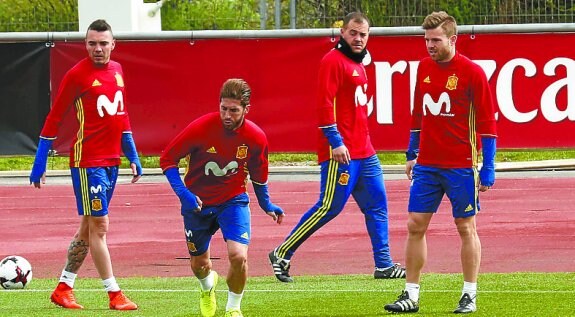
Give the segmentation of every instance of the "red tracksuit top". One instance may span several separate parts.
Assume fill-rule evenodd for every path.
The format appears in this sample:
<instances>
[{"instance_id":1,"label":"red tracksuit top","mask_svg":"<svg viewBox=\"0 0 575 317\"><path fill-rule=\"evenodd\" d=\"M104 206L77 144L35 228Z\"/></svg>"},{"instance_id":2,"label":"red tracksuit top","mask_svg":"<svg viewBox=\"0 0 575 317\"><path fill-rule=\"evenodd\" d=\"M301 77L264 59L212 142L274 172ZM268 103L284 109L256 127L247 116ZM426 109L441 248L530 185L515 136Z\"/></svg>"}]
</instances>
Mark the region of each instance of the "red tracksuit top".
<instances>
[{"instance_id":1,"label":"red tracksuit top","mask_svg":"<svg viewBox=\"0 0 575 317\"><path fill-rule=\"evenodd\" d=\"M70 148L70 167L80 167L115 166L120 164L121 145L122 133L131 131L130 123L125 101L125 90L122 67L119 63L112 61L102 66L95 66L88 57L79 62L66 73L60 84L59 89L50 112L47 117L41 135L45 138L56 138L58 130L64 115L70 107L74 105L79 126Z\"/></svg>"},{"instance_id":2,"label":"red tracksuit top","mask_svg":"<svg viewBox=\"0 0 575 317\"><path fill-rule=\"evenodd\" d=\"M338 50L333 49L323 57L320 65L319 74L317 108L320 128L330 126L336 124L344 144L348 149L352 159L360 159L369 157L375 154L369 135L367 117L367 89L368 81L364 65L353 61ZM320 129L318 143L318 163L331 159L331 147Z\"/></svg>"},{"instance_id":3,"label":"red tracksuit top","mask_svg":"<svg viewBox=\"0 0 575 317\"><path fill-rule=\"evenodd\" d=\"M411 131L420 131L420 150L417 161L421 165L443 168L468 168L476 166L479 146L477 135L496 137L496 126L494 104L488 82L485 74L481 67L462 55L456 53L452 60L446 63L438 63L429 58L425 58L420 62L417 72L414 105L411 123Z\"/></svg>"},{"instance_id":4,"label":"red tracksuit top","mask_svg":"<svg viewBox=\"0 0 575 317\"><path fill-rule=\"evenodd\" d=\"M256 183L265 184L268 178L268 142L265 134L256 124L246 119L240 127L233 131L226 130L221 121L220 116L218 112L207 114L190 123L164 150L160 158L160 165L163 171L169 168L176 167L181 158L187 157L188 165L184 178L185 185L193 193L201 199L204 205L218 205L246 191L247 176Z\"/></svg>"}]
</instances>

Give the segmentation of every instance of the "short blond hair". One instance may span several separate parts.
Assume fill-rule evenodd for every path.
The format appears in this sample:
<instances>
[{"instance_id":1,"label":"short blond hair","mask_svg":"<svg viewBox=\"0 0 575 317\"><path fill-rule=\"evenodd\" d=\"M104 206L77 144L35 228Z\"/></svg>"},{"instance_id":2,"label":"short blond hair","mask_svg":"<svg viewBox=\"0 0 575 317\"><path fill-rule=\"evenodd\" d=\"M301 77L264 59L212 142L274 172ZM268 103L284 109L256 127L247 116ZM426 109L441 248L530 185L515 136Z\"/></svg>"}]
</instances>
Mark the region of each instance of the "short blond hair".
<instances>
[{"instance_id":1,"label":"short blond hair","mask_svg":"<svg viewBox=\"0 0 575 317\"><path fill-rule=\"evenodd\" d=\"M444 11L437 12L433 12L425 17L422 26L423 29L426 30L434 29L438 27L442 28L447 37L450 37L457 34L457 24L455 18L451 16Z\"/></svg>"}]
</instances>

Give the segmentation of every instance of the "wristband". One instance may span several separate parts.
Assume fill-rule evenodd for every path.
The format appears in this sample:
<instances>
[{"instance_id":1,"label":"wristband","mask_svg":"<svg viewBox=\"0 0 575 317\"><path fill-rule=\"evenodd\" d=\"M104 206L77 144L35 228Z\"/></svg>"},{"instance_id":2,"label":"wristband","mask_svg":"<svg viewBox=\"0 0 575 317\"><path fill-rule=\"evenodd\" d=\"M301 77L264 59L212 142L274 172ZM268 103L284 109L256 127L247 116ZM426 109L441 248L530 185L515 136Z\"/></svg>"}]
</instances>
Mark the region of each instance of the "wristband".
<instances>
[{"instance_id":1,"label":"wristband","mask_svg":"<svg viewBox=\"0 0 575 317\"><path fill-rule=\"evenodd\" d=\"M331 125L333 126L326 127L322 127L320 128L327 139L331 147L334 149L344 145L343 140L340 133L338 131L336 125Z\"/></svg>"},{"instance_id":2,"label":"wristband","mask_svg":"<svg viewBox=\"0 0 575 317\"><path fill-rule=\"evenodd\" d=\"M411 131L410 134L408 149L405 154L406 154L406 158L408 161L413 160L414 160L418 157L420 140L420 131Z\"/></svg>"},{"instance_id":3,"label":"wristband","mask_svg":"<svg viewBox=\"0 0 575 317\"><path fill-rule=\"evenodd\" d=\"M143 175L141 163L139 159L134 140L133 141L132 133L128 132L124 132L122 135L122 149L126 157L130 162L136 164L137 175Z\"/></svg>"},{"instance_id":4,"label":"wristband","mask_svg":"<svg viewBox=\"0 0 575 317\"><path fill-rule=\"evenodd\" d=\"M273 212L278 215L283 214L283 210L278 206L271 203L268 190L268 184L262 184L256 183L252 181L253 186L255 194L259 204L260 208L266 212Z\"/></svg>"},{"instance_id":5,"label":"wristband","mask_svg":"<svg viewBox=\"0 0 575 317\"><path fill-rule=\"evenodd\" d=\"M494 162L496 151L496 139L492 137L485 137L481 137L482 144L483 164L481 169L479 172L479 176L481 185L489 187L493 186L495 182L495 169Z\"/></svg>"},{"instance_id":6,"label":"wristband","mask_svg":"<svg viewBox=\"0 0 575 317\"><path fill-rule=\"evenodd\" d=\"M482 146L483 162L483 166L485 166L494 167L494 163L496 152L496 138L483 136L481 138Z\"/></svg>"},{"instance_id":7,"label":"wristband","mask_svg":"<svg viewBox=\"0 0 575 317\"><path fill-rule=\"evenodd\" d=\"M199 208L196 197L185 185L182 180L180 176L179 171L177 167L172 167L164 171L166 177L172 188L180 200L182 204L182 210L195 210Z\"/></svg>"},{"instance_id":8,"label":"wristband","mask_svg":"<svg viewBox=\"0 0 575 317\"><path fill-rule=\"evenodd\" d=\"M53 142L53 139L48 139L44 137L40 136L38 146L35 157L30 176L30 183L39 183L42 177L46 171L47 160L48 154Z\"/></svg>"}]
</instances>

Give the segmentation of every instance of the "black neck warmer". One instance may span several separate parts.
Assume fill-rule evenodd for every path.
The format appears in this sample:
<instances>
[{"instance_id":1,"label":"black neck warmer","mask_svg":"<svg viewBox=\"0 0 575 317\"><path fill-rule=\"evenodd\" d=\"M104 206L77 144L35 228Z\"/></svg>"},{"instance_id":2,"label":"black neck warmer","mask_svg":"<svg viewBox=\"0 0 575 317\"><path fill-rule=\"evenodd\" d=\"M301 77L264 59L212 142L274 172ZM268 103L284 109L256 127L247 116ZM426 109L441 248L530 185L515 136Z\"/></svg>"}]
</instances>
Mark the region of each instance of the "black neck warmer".
<instances>
[{"instance_id":1,"label":"black neck warmer","mask_svg":"<svg viewBox=\"0 0 575 317\"><path fill-rule=\"evenodd\" d=\"M354 61L358 63L361 63L366 55L367 55L367 51L365 48L359 53L354 53L348 43L340 36L340 38L338 42L335 47L335 48L341 52L346 56Z\"/></svg>"}]
</instances>

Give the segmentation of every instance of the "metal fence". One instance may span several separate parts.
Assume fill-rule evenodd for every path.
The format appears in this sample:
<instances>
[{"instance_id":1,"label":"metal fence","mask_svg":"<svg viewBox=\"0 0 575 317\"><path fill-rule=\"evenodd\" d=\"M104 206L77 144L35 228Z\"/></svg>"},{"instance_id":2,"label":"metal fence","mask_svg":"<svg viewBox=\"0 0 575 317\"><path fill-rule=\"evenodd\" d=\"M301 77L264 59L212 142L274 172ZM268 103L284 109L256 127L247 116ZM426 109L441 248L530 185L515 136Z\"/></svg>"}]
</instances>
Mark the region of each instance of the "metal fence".
<instances>
[{"instance_id":1,"label":"metal fence","mask_svg":"<svg viewBox=\"0 0 575 317\"><path fill-rule=\"evenodd\" d=\"M445 10L456 17L460 25L550 23L575 23L575 8L573 0L485 0L481 1L465 0L345 0L223 0L239 3L243 9L232 16L202 16L204 29L214 29L226 26L230 29L254 29L263 28L267 29L306 28L330 28L348 12L358 10L369 13L373 26L418 26L427 14L436 10ZM78 21L77 8L70 8L67 14L34 7L32 9L12 10L10 18L0 19L0 32L25 31L50 31L69 32L78 31ZM175 13L184 20L191 21L198 18L188 10L179 10ZM212 0L194 0L195 3L205 2L205 11L211 11L214 5ZM191 0L171 0L172 9ZM229 20L240 21L230 28ZM188 30L199 29L191 27L177 30ZM263 8L267 9L265 14L260 14Z\"/></svg>"},{"instance_id":2,"label":"metal fence","mask_svg":"<svg viewBox=\"0 0 575 317\"><path fill-rule=\"evenodd\" d=\"M509 1L511 0L466 1L467 5L458 8L458 12L450 12L449 2L462 4L464 1L407 0L403 1L393 1L393 9L390 13L390 26L397 26L420 25L426 15L435 10L444 10L457 17L459 24L475 25L492 24L511 24L534 23L571 23L575 22L575 16L573 0L555 0L551 1L531 0ZM405 12L412 12L412 14L405 14Z\"/></svg>"},{"instance_id":3,"label":"metal fence","mask_svg":"<svg viewBox=\"0 0 575 317\"><path fill-rule=\"evenodd\" d=\"M15 10L10 19L0 20L0 32L12 32L16 31L25 32L48 31L73 32L79 30L78 14L65 16L52 10L43 10L35 7L29 10Z\"/></svg>"}]
</instances>

